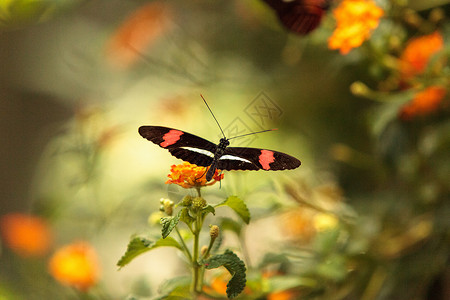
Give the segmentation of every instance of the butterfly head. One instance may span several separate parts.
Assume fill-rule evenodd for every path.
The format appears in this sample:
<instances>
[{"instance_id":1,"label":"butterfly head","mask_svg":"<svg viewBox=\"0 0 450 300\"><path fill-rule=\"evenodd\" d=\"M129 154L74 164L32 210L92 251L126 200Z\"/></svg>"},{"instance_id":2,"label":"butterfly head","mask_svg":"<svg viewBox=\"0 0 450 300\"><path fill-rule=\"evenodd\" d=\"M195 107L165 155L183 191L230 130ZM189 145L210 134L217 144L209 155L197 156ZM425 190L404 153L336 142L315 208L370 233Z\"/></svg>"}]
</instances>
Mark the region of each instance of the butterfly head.
<instances>
[{"instance_id":1,"label":"butterfly head","mask_svg":"<svg viewBox=\"0 0 450 300\"><path fill-rule=\"evenodd\" d=\"M225 147L229 146L230 143L228 139L224 138L221 138L220 141L219 146L224 149Z\"/></svg>"}]
</instances>

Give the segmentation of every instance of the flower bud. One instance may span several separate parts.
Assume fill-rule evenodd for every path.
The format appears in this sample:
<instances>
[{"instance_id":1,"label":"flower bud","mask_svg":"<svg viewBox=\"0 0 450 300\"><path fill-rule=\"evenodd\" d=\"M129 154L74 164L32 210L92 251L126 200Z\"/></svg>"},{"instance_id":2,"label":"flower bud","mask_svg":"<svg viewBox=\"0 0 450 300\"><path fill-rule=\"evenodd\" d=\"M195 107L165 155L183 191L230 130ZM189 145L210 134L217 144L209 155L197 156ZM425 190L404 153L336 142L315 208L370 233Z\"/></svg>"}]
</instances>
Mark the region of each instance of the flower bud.
<instances>
[{"instance_id":1,"label":"flower bud","mask_svg":"<svg viewBox=\"0 0 450 300\"><path fill-rule=\"evenodd\" d=\"M163 204L163 210L167 215L171 216L173 214L173 210L174 202L168 199L164 199Z\"/></svg>"},{"instance_id":2,"label":"flower bud","mask_svg":"<svg viewBox=\"0 0 450 300\"><path fill-rule=\"evenodd\" d=\"M212 240L216 239L219 235L220 230L218 226L216 225L212 225L210 228L210 236Z\"/></svg>"},{"instance_id":3,"label":"flower bud","mask_svg":"<svg viewBox=\"0 0 450 300\"><path fill-rule=\"evenodd\" d=\"M182 199L181 204L181 205L187 207L185 206L190 206L192 203L192 196L188 195L187 195Z\"/></svg>"},{"instance_id":4,"label":"flower bud","mask_svg":"<svg viewBox=\"0 0 450 300\"><path fill-rule=\"evenodd\" d=\"M355 81L357 82L352 83L350 87L350 90L354 95L359 96L363 96L368 97L366 96L370 95L371 91L365 84L359 81Z\"/></svg>"},{"instance_id":5,"label":"flower bud","mask_svg":"<svg viewBox=\"0 0 450 300\"><path fill-rule=\"evenodd\" d=\"M195 197L192 201L192 207L196 210L200 209L206 206L207 204L206 200L204 198L200 197Z\"/></svg>"},{"instance_id":6,"label":"flower bud","mask_svg":"<svg viewBox=\"0 0 450 300\"><path fill-rule=\"evenodd\" d=\"M206 253L208 249L208 248L205 244L203 247L202 245L201 252L201 256L204 256Z\"/></svg>"}]
</instances>

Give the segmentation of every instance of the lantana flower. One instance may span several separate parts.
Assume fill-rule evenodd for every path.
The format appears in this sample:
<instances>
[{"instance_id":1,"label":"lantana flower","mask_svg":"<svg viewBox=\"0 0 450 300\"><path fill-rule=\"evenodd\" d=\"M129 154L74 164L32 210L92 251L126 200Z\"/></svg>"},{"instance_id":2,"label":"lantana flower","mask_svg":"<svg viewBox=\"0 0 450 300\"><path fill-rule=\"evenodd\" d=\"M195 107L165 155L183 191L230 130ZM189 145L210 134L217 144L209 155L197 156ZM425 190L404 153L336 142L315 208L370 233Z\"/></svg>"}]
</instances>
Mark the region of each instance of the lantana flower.
<instances>
[{"instance_id":1,"label":"lantana flower","mask_svg":"<svg viewBox=\"0 0 450 300\"><path fill-rule=\"evenodd\" d=\"M338 7L333 10L333 15L336 21L336 27L332 35L328 41L328 47L333 50L339 49L341 54L347 54L352 49L358 47L366 40L370 38L372 31L379 25L379 20L385 12L371 0L343 0Z\"/></svg>"},{"instance_id":2,"label":"lantana flower","mask_svg":"<svg viewBox=\"0 0 450 300\"><path fill-rule=\"evenodd\" d=\"M114 66L125 68L131 66L141 57L141 53L150 47L165 33L171 28L169 20L171 16L171 10L165 1L154 1L140 7L127 18L113 34L107 46L107 57Z\"/></svg>"},{"instance_id":3,"label":"lantana flower","mask_svg":"<svg viewBox=\"0 0 450 300\"><path fill-rule=\"evenodd\" d=\"M437 31L433 32L433 33L419 37L413 38L407 42L407 44L400 57L400 71L402 79L407 79L413 76L420 74L424 72L428 64L431 57L438 52L443 49L444 44L442 35Z\"/></svg>"},{"instance_id":4,"label":"lantana flower","mask_svg":"<svg viewBox=\"0 0 450 300\"><path fill-rule=\"evenodd\" d=\"M413 100L404 106L402 108L400 112L400 118L404 120L408 120L416 116L424 116L429 114L438 109L447 92L445 88L441 86L430 86L423 90L419 92L414 96Z\"/></svg>"},{"instance_id":5,"label":"lantana flower","mask_svg":"<svg viewBox=\"0 0 450 300\"><path fill-rule=\"evenodd\" d=\"M74 287L82 291L85 291L96 284L99 278L99 265L97 255L93 247L86 242L80 241L65 246L59 249L52 257L49 262L49 270L54 278L63 284Z\"/></svg>"},{"instance_id":6,"label":"lantana flower","mask_svg":"<svg viewBox=\"0 0 450 300\"><path fill-rule=\"evenodd\" d=\"M219 181L223 179L224 175L219 172L221 171L216 169L212 181L207 182L205 177L208 169L209 168L196 166L195 164L191 164L188 162L183 162L182 164L176 165L171 165L171 172L168 176L170 179L166 181L166 184L176 184L184 188L199 188L199 187L212 185Z\"/></svg>"},{"instance_id":7,"label":"lantana flower","mask_svg":"<svg viewBox=\"0 0 450 300\"><path fill-rule=\"evenodd\" d=\"M41 256L46 254L50 248L52 241L52 234L49 226L44 219L38 216L19 213L11 213L1 217L0 222L1 235L5 244L16 253L22 256Z\"/></svg>"}]
</instances>

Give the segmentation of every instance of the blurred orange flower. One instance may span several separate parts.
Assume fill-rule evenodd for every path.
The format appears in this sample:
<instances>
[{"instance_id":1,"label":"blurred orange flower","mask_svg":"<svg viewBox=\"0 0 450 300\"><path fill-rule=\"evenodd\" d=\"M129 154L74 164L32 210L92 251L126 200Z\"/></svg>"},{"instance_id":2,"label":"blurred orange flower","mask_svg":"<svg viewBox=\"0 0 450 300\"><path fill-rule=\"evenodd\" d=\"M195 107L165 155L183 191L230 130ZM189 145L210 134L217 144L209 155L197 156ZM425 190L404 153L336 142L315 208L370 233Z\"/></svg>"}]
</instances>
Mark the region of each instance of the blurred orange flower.
<instances>
[{"instance_id":1,"label":"blurred orange flower","mask_svg":"<svg viewBox=\"0 0 450 300\"><path fill-rule=\"evenodd\" d=\"M161 1L154 1L139 8L129 16L117 30L111 38L107 46L107 54L111 63L119 67L127 67L136 62L140 58L140 53L150 46L170 27L169 18L171 14L168 5Z\"/></svg>"},{"instance_id":2,"label":"blurred orange flower","mask_svg":"<svg viewBox=\"0 0 450 300\"><path fill-rule=\"evenodd\" d=\"M226 273L222 273L222 274L213 278L209 287L207 286L204 287L206 292L214 292L221 295L226 295L227 284L231 277L230 275Z\"/></svg>"},{"instance_id":3,"label":"blurred orange flower","mask_svg":"<svg viewBox=\"0 0 450 300\"><path fill-rule=\"evenodd\" d=\"M339 49L341 54L347 54L352 49L360 46L365 40L369 39L371 32L379 25L379 20L385 12L371 0L344 0L333 10L333 14L336 21L336 27L332 35L328 41L328 47L333 50Z\"/></svg>"},{"instance_id":4,"label":"blurred orange flower","mask_svg":"<svg viewBox=\"0 0 450 300\"><path fill-rule=\"evenodd\" d=\"M283 232L283 236L284 236L290 239L306 242L311 240L311 238L315 236L316 232L314 225L314 218L315 212L310 209L302 207L303 208L295 208L285 213L280 216L280 223L282 227Z\"/></svg>"},{"instance_id":5,"label":"blurred orange flower","mask_svg":"<svg viewBox=\"0 0 450 300\"><path fill-rule=\"evenodd\" d=\"M178 165L171 165L171 172L168 176L170 179L166 181L166 184L177 184L184 188L189 188L207 186L212 185L219 181L223 179L224 173L219 175L220 171L216 169L215 173L213 177L213 181L208 183L205 176L208 168L196 166L195 164L190 164L188 161Z\"/></svg>"},{"instance_id":6,"label":"blurred orange flower","mask_svg":"<svg viewBox=\"0 0 450 300\"><path fill-rule=\"evenodd\" d=\"M49 226L43 218L36 216L18 213L11 213L1 217L0 222L1 234L6 245L18 254L22 256L41 256L47 253L50 248L52 241L52 234Z\"/></svg>"},{"instance_id":7,"label":"blurred orange flower","mask_svg":"<svg viewBox=\"0 0 450 300\"><path fill-rule=\"evenodd\" d=\"M293 291L285 290L287 291L280 291L271 293L268 295L267 296L267 300L291 300L298 299L298 293L297 293Z\"/></svg>"},{"instance_id":8,"label":"blurred orange flower","mask_svg":"<svg viewBox=\"0 0 450 300\"><path fill-rule=\"evenodd\" d=\"M430 86L422 91L417 93L411 102L402 107L400 114L400 118L404 120L409 120L416 116L423 116L429 114L438 109L447 92L445 88L441 86Z\"/></svg>"},{"instance_id":9,"label":"blurred orange flower","mask_svg":"<svg viewBox=\"0 0 450 300\"><path fill-rule=\"evenodd\" d=\"M441 34L437 31L433 33L428 35L427 35L411 39L407 44L400 57L400 71L402 78L406 79L421 73L425 70L431 57L438 52L443 49L443 38Z\"/></svg>"},{"instance_id":10,"label":"blurred orange flower","mask_svg":"<svg viewBox=\"0 0 450 300\"><path fill-rule=\"evenodd\" d=\"M65 246L56 251L49 261L49 270L54 278L63 284L72 286L82 291L86 291L91 287L96 284L99 278L99 264L95 250L86 242L81 241L74 243Z\"/></svg>"},{"instance_id":11,"label":"blurred orange flower","mask_svg":"<svg viewBox=\"0 0 450 300\"><path fill-rule=\"evenodd\" d=\"M210 285L204 285L203 287L203 291L209 294L215 295L219 296L220 295L226 296L228 294L226 292L228 283L230 280L232 276L227 272L223 272L223 273L216 275L211 281ZM243 293L246 294L252 294L250 289L247 285L244 289ZM212 298L215 299L217 298Z\"/></svg>"}]
</instances>

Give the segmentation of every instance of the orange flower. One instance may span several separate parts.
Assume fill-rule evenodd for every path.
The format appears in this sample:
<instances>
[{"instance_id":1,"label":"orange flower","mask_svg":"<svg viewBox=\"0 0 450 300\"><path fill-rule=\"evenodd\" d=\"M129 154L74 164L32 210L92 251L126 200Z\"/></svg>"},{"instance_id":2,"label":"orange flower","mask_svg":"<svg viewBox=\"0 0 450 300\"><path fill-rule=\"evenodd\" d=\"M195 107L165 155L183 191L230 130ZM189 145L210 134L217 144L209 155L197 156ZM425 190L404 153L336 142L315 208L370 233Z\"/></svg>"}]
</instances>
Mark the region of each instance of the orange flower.
<instances>
[{"instance_id":1,"label":"orange flower","mask_svg":"<svg viewBox=\"0 0 450 300\"><path fill-rule=\"evenodd\" d=\"M212 279L210 285L204 285L203 287L203 291L211 295L215 295L220 296L218 295L226 296L226 292L228 283L230 280L232 276L227 272L222 272L224 273L219 274ZM250 289L247 285L244 289L243 293L246 294L252 294Z\"/></svg>"},{"instance_id":2,"label":"orange flower","mask_svg":"<svg viewBox=\"0 0 450 300\"><path fill-rule=\"evenodd\" d=\"M216 293L220 294L221 295L226 295L227 284L231 277L230 275L226 273L222 273L220 276L214 277L214 278L211 282L210 288ZM208 290L208 288L205 289Z\"/></svg>"},{"instance_id":3,"label":"orange flower","mask_svg":"<svg viewBox=\"0 0 450 300\"><path fill-rule=\"evenodd\" d=\"M95 250L87 243L81 241L67 245L59 249L52 257L49 262L49 270L53 277L60 282L66 285L72 286L82 291L85 291L97 283L99 276L99 266L97 256Z\"/></svg>"},{"instance_id":4,"label":"orange flower","mask_svg":"<svg viewBox=\"0 0 450 300\"><path fill-rule=\"evenodd\" d=\"M371 0L343 0L338 7L333 10L333 14L336 21L336 28L328 41L328 47L333 50L335 49L339 49L341 54L347 54L352 49L360 46L365 40L369 39L371 32L379 25L379 20L384 14L383 10L379 7Z\"/></svg>"},{"instance_id":5,"label":"orange flower","mask_svg":"<svg viewBox=\"0 0 450 300\"><path fill-rule=\"evenodd\" d=\"M208 168L196 166L195 164L191 164L187 162L182 163L184 164L174 165L171 166L171 172L168 176L170 179L166 181L166 184L177 184L184 188L189 188L207 186L211 185L223 179L224 175L220 174L220 170L216 169L213 177L213 181L207 183L205 176Z\"/></svg>"},{"instance_id":6,"label":"orange flower","mask_svg":"<svg viewBox=\"0 0 450 300\"><path fill-rule=\"evenodd\" d=\"M400 118L404 120L409 120L416 116L423 116L429 114L438 109L447 92L446 88L439 86L430 86L422 91L417 93L411 102L402 107L400 114Z\"/></svg>"},{"instance_id":7,"label":"orange flower","mask_svg":"<svg viewBox=\"0 0 450 300\"><path fill-rule=\"evenodd\" d=\"M283 291L273 292L268 295L267 296L267 300L291 300L298 299L298 293L294 292L295 291L285 290L287 291Z\"/></svg>"},{"instance_id":8,"label":"orange flower","mask_svg":"<svg viewBox=\"0 0 450 300\"><path fill-rule=\"evenodd\" d=\"M314 225L314 213L311 209L299 208L295 208L281 215L280 220L281 227L283 231L283 234L286 238L294 240L298 240L306 242L311 240L315 236L316 232Z\"/></svg>"},{"instance_id":9,"label":"orange flower","mask_svg":"<svg viewBox=\"0 0 450 300\"><path fill-rule=\"evenodd\" d=\"M443 49L443 38L441 34L437 31L433 33L428 35L427 35L411 39L407 44L400 57L400 72L403 78L406 79L418 74L422 73L426 68L429 61L432 56L438 52Z\"/></svg>"},{"instance_id":10,"label":"orange flower","mask_svg":"<svg viewBox=\"0 0 450 300\"><path fill-rule=\"evenodd\" d=\"M49 225L41 217L17 213L11 213L1 217L0 224L1 234L7 246L20 255L25 256L41 256L47 253L51 244L52 236Z\"/></svg>"},{"instance_id":11,"label":"orange flower","mask_svg":"<svg viewBox=\"0 0 450 300\"><path fill-rule=\"evenodd\" d=\"M126 67L134 63L142 56L138 55L153 43L170 27L168 20L170 16L170 10L168 6L165 2L158 1L154 1L139 8L127 18L122 25L118 29L111 38L107 47L107 53L108 57L112 63L120 67Z\"/></svg>"}]
</instances>

